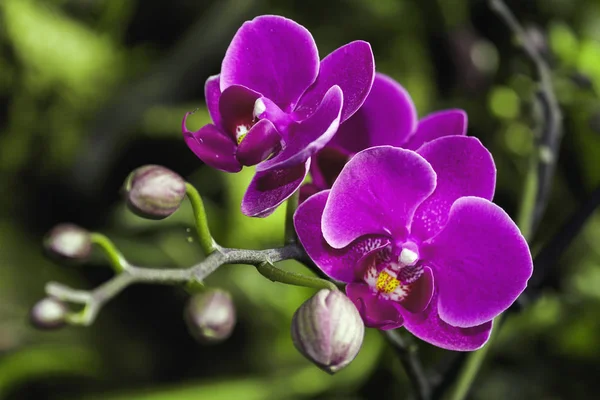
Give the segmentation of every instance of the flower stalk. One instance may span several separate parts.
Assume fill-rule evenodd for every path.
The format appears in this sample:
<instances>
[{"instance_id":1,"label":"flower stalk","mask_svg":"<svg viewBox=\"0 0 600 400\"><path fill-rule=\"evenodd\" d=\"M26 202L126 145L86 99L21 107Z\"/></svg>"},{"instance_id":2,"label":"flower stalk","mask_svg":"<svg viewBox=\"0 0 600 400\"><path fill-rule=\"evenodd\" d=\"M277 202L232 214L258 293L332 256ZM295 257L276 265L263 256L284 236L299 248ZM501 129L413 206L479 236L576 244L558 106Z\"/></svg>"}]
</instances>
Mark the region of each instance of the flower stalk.
<instances>
[{"instance_id":1,"label":"flower stalk","mask_svg":"<svg viewBox=\"0 0 600 400\"><path fill-rule=\"evenodd\" d=\"M308 287L318 289L338 290L337 286L333 283L327 280L298 273L285 270L278 268L269 261L265 261L258 264L256 268L260 274L274 282L278 282L298 286Z\"/></svg>"},{"instance_id":2,"label":"flower stalk","mask_svg":"<svg viewBox=\"0 0 600 400\"><path fill-rule=\"evenodd\" d=\"M109 262L112 268L116 273L120 273L127 269L129 265L126 259L111 240L106 236L100 233L91 233L90 238L91 242L102 250Z\"/></svg>"},{"instance_id":3,"label":"flower stalk","mask_svg":"<svg viewBox=\"0 0 600 400\"><path fill-rule=\"evenodd\" d=\"M298 189L286 202L285 228L284 240L286 244L296 243L298 238L293 222L294 214L299 204L299 196L300 192Z\"/></svg>"},{"instance_id":4,"label":"flower stalk","mask_svg":"<svg viewBox=\"0 0 600 400\"><path fill-rule=\"evenodd\" d=\"M417 346L413 344L409 344L402 336L398 330L390 330L386 331L381 331L384 335L389 343L392 345L398 356L415 391L417 399L422 400L427 400L431 398L431 387L417 354Z\"/></svg>"},{"instance_id":5,"label":"flower stalk","mask_svg":"<svg viewBox=\"0 0 600 400\"><path fill-rule=\"evenodd\" d=\"M219 248L218 247L211 234L209 228L205 209L203 201L200 195L194 186L189 183L186 183L186 194L193 209L193 215L198 236L199 243L204 254L209 255Z\"/></svg>"},{"instance_id":6,"label":"flower stalk","mask_svg":"<svg viewBox=\"0 0 600 400\"><path fill-rule=\"evenodd\" d=\"M111 241L102 241L110 250L112 262L118 262L126 266L113 278L91 291L77 290L55 282L49 282L46 286L46 293L50 296L62 301L82 305L83 309L78 312L68 314L66 319L69 324L88 326L92 324L104 304L116 296L129 286L135 284L149 284L180 285L201 282L218 268L226 264L242 264L255 265L260 273L271 280L288 284L317 288L338 289L335 285L329 281L279 269L272 264L285 260L291 259L302 260L305 256L300 247L295 244L273 249L255 250L220 248L207 256L203 261L187 269L149 268L132 265L124 259L117 261L120 254L116 249L110 247Z\"/></svg>"}]
</instances>

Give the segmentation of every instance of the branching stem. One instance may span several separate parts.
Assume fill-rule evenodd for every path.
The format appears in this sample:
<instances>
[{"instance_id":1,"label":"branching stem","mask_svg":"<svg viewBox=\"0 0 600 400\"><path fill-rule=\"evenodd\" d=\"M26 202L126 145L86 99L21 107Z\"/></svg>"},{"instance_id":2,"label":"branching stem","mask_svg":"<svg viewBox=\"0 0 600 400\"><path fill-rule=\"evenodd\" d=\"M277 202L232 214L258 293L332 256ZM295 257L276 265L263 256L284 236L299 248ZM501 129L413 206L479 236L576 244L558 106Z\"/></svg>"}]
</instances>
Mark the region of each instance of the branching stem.
<instances>
[{"instance_id":1,"label":"branching stem","mask_svg":"<svg viewBox=\"0 0 600 400\"><path fill-rule=\"evenodd\" d=\"M315 281L321 281L321 287L327 286L327 281L285 271L275 267L274 263L289 259L300 259L304 256L302 250L296 245L289 245L281 248L262 250L250 250L222 248L213 252L201 262L187 269L158 269L141 267L130 265L122 258L122 265L127 265L110 280L91 291L77 290L55 282L51 282L46 285L46 293L51 296L70 303L81 304L85 307L79 312L70 314L69 322L73 324L88 326L93 323L98 313L104 304L116 296L127 287L135 283L176 285L202 281L222 265L229 264L247 264L256 266L266 262L271 265L268 271L260 272L272 280L304 286L317 287Z\"/></svg>"}]
</instances>

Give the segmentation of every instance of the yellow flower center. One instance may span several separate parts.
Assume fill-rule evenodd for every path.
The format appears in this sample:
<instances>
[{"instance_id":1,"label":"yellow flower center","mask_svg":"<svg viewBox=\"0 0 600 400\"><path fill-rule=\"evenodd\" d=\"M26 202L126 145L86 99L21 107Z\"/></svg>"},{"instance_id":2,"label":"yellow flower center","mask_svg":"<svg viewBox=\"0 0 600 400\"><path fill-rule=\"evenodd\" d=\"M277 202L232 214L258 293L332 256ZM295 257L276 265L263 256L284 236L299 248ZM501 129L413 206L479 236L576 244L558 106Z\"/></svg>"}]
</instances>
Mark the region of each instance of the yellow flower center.
<instances>
[{"instance_id":1,"label":"yellow flower center","mask_svg":"<svg viewBox=\"0 0 600 400\"><path fill-rule=\"evenodd\" d=\"M400 284L400 281L385 271L382 271L379 275L377 279L376 285L376 289L381 292L388 294L392 293Z\"/></svg>"}]
</instances>

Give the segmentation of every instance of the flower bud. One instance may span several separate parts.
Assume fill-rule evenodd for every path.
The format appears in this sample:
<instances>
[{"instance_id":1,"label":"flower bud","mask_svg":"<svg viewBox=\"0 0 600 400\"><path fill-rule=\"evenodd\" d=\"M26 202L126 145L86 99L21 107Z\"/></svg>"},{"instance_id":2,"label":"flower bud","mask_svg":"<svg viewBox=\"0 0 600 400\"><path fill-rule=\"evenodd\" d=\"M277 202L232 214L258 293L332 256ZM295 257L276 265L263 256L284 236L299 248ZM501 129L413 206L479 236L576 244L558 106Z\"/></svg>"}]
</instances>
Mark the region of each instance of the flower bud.
<instances>
[{"instance_id":1,"label":"flower bud","mask_svg":"<svg viewBox=\"0 0 600 400\"><path fill-rule=\"evenodd\" d=\"M164 167L156 165L148 165L137 168L130 174L125 183L125 191L129 208L136 214L142 217L150 219L163 219L174 213L179 207L186 194L186 184L182 177L174 172Z\"/></svg>"},{"instance_id":2,"label":"flower bud","mask_svg":"<svg viewBox=\"0 0 600 400\"><path fill-rule=\"evenodd\" d=\"M91 251L92 245L90 235L88 231L76 225L67 223L63 223L54 227L46 237L44 243L46 250L51 254L67 260L78 261L82 261L88 258Z\"/></svg>"},{"instance_id":3,"label":"flower bud","mask_svg":"<svg viewBox=\"0 0 600 400\"><path fill-rule=\"evenodd\" d=\"M68 310L65 304L56 298L50 297L46 297L35 304L30 311L30 322L37 328L47 330L57 329L63 327L66 323L66 317Z\"/></svg>"},{"instance_id":4,"label":"flower bud","mask_svg":"<svg viewBox=\"0 0 600 400\"><path fill-rule=\"evenodd\" d=\"M364 324L356 307L341 291L322 289L298 308L293 317L291 332L293 342L298 351L326 372L332 374L347 366L357 355L362 345L364 334Z\"/></svg>"},{"instance_id":5,"label":"flower bud","mask_svg":"<svg viewBox=\"0 0 600 400\"><path fill-rule=\"evenodd\" d=\"M210 289L204 292L199 293L191 297L185 311L185 318L191 333L197 340L203 343L216 343L227 339L231 334L236 322L236 312L230 295L226 291L218 289Z\"/></svg>"}]
</instances>

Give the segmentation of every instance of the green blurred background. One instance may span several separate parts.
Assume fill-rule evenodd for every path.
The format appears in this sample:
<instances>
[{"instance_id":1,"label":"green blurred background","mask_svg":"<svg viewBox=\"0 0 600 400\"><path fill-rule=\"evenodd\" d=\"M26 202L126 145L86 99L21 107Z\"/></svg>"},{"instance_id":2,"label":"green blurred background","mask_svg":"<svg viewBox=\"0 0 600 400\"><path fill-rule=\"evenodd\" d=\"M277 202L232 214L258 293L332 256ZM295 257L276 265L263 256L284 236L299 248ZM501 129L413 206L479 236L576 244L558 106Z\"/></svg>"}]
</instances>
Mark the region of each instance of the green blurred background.
<instances>
[{"instance_id":1,"label":"green blurred background","mask_svg":"<svg viewBox=\"0 0 600 400\"><path fill-rule=\"evenodd\" d=\"M306 26L314 35L322 56L355 38L369 41L373 46L378 70L394 77L410 91L421 115L440 108L461 107L469 112L469 134L479 137L494 153L498 169L497 203L515 216L529 154L532 149L534 72L505 27L481 0L315 0L293 1L259 0L0 0L0 305L0 399L108 399L172 400L203 399L353 399L406 398L411 390L398 361L377 331L369 331L360 355L350 367L331 378L296 353L289 337L290 316L313 291L269 282L248 266L225 266L206 282L232 291L240 317L233 338L217 346L201 346L188 335L181 313L188 294L172 287L133 286L107 305L91 328L67 328L53 333L37 332L27 324L27 311L42 295L45 282L53 280L89 290L111 276L99 254L89 266L67 268L45 259L41 244L44 233L58 222L69 221L110 235L132 262L150 266L188 267L203 257L194 241L188 204L162 222L145 221L126 211L119 195L120 185L132 169L146 163L164 164L195 184L206 199L212 230L223 245L247 248L273 247L282 243L283 210L264 220L246 218L239 212L239 202L252 171L230 176L207 168L185 147L179 126L184 112L201 107L188 123L195 130L209 120L203 101L203 83L209 75L218 73L224 51L240 23L262 13L282 14ZM473 399L598 399L600 390L600 216L596 213L561 260L538 301L507 321L472 394ZM547 56L555 72L556 91L565 114L565 135L550 205L532 247L534 252L558 231L560 226L600 181L600 3L596 0L516 0L507 2ZM435 368L449 353L421 343L419 347L426 367ZM290 263L285 267L307 273L300 264Z\"/></svg>"}]
</instances>

